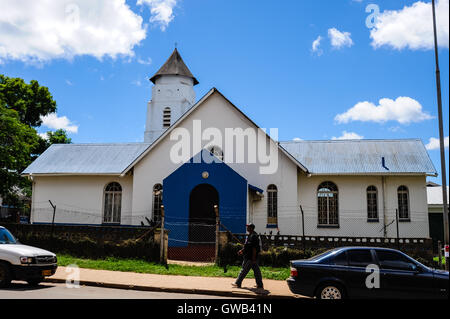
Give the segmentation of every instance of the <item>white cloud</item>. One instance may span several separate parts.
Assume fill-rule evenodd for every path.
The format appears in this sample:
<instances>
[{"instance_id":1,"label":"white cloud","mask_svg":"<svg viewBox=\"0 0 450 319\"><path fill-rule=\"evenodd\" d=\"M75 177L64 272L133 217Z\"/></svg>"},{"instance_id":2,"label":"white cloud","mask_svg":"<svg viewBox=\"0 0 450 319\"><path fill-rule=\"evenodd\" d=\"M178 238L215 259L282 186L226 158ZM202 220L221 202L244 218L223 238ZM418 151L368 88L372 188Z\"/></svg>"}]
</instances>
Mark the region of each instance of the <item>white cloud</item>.
<instances>
[{"instance_id":1,"label":"white cloud","mask_svg":"<svg viewBox=\"0 0 450 319\"><path fill-rule=\"evenodd\" d=\"M395 100L384 98L379 100L379 106L367 101L358 103L344 113L336 115L335 120L339 123L347 123L351 121L373 122L382 123L389 121L396 121L402 124L408 124L412 122L419 122L433 118L432 116L422 110L422 105L417 101L409 97L399 97Z\"/></svg>"},{"instance_id":2,"label":"white cloud","mask_svg":"<svg viewBox=\"0 0 450 319\"><path fill-rule=\"evenodd\" d=\"M38 133L38 134L42 139L47 140L48 138L48 137L47 133Z\"/></svg>"},{"instance_id":3,"label":"white cloud","mask_svg":"<svg viewBox=\"0 0 450 319\"><path fill-rule=\"evenodd\" d=\"M60 1L48 0L2 0L2 7L0 11L0 60L18 60L38 64L52 59L59 58L71 59L76 56L85 55L90 55L100 59L106 56L114 58L118 56L134 56L133 48L146 38L146 31L142 17L134 13L125 2L125 0L64 0Z\"/></svg>"},{"instance_id":4,"label":"white cloud","mask_svg":"<svg viewBox=\"0 0 450 319\"><path fill-rule=\"evenodd\" d=\"M351 132L343 131L341 136L339 137L332 137L332 140L349 140L362 139L365 137L353 132Z\"/></svg>"},{"instance_id":5,"label":"white cloud","mask_svg":"<svg viewBox=\"0 0 450 319\"><path fill-rule=\"evenodd\" d=\"M425 49L432 49L434 45L432 14L431 2L426 3L419 1L410 6L406 6L400 10L385 11L378 16L375 28L371 30L370 36L372 40L372 47L377 48L383 46L387 46L399 50L407 48L412 50ZM436 8L438 43L441 47L449 48L449 0L441 0L437 2Z\"/></svg>"},{"instance_id":6,"label":"white cloud","mask_svg":"<svg viewBox=\"0 0 450 319\"><path fill-rule=\"evenodd\" d=\"M319 48L322 38L321 36L317 36L319 37L313 41L312 46L312 52L317 54L318 56L322 55L323 51L323 50Z\"/></svg>"},{"instance_id":7,"label":"white cloud","mask_svg":"<svg viewBox=\"0 0 450 319\"><path fill-rule=\"evenodd\" d=\"M139 58L137 58L137 62L140 64L146 65L150 65L152 63L152 59L150 58L145 59Z\"/></svg>"},{"instance_id":8,"label":"white cloud","mask_svg":"<svg viewBox=\"0 0 450 319\"><path fill-rule=\"evenodd\" d=\"M138 0L137 3L139 5L145 5L149 6L151 14L150 22L159 24L162 31L165 31L171 21L174 19L173 10L177 3L177 0Z\"/></svg>"},{"instance_id":9,"label":"white cloud","mask_svg":"<svg viewBox=\"0 0 450 319\"><path fill-rule=\"evenodd\" d=\"M342 32L335 28L332 28L328 29L328 37L330 38L331 44L334 48L339 49L346 46L350 48L353 44L353 42L351 38L351 33L347 32Z\"/></svg>"},{"instance_id":10,"label":"white cloud","mask_svg":"<svg viewBox=\"0 0 450 319\"><path fill-rule=\"evenodd\" d=\"M72 86L73 86L73 82L69 81L71 80L66 79L65 81L67 85Z\"/></svg>"},{"instance_id":11,"label":"white cloud","mask_svg":"<svg viewBox=\"0 0 450 319\"><path fill-rule=\"evenodd\" d=\"M56 113L51 113L45 116L41 116L42 124L43 125L49 128L57 130L58 129L63 129L70 133L77 133L78 131L78 126L73 124L66 116L58 117Z\"/></svg>"},{"instance_id":12,"label":"white cloud","mask_svg":"<svg viewBox=\"0 0 450 319\"><path fill-rule=\"evenodd\" d=\"M426 149L429 150L435 150L440 149L440 142L439 138L435 138L433 137L429 139L429 143L427 144L426 145ZM449 147L449 136L448 136L444 138L444 146L447 150Z\"/></svg>"},{"instance_id":13,"label":"white cloud","mask_svg":"<svg viewBox=\"0 0 450 319\"><path fill-rule=\"evenodd\" d=\"M302 141L302 139L297 137L292 139L294 140L292 141Z\"/></svg>"}]
</instances>

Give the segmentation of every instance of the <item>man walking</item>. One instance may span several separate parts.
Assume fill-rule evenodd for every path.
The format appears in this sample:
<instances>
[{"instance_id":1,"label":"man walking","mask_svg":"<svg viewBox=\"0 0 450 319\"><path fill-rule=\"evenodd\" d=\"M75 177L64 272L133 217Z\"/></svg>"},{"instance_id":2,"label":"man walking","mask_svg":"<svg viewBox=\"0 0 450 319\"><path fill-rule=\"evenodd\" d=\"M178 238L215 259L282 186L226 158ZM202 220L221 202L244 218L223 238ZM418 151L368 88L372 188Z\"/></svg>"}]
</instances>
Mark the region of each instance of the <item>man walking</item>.
<instances>
[{"instance_id":1,"label":"man walking","mask_svg":"<svg viewBox=\"0 0 450 319\"><path fill-rule=\"evenodd\" d=\"M255 225L251 223L247 225L247 229L248 235L243 248L238 253L240 256L243 255L243 261L242 268L240 272L238 277L235 282L232 286L235 287L240 288L243 280L251 269L253 269L254 274L258 290L259 289L263 289L263 285L261 272L258 263L258 256L261 248L260 247L259 237L255 231Z\"/></svg>"}]
</instances>

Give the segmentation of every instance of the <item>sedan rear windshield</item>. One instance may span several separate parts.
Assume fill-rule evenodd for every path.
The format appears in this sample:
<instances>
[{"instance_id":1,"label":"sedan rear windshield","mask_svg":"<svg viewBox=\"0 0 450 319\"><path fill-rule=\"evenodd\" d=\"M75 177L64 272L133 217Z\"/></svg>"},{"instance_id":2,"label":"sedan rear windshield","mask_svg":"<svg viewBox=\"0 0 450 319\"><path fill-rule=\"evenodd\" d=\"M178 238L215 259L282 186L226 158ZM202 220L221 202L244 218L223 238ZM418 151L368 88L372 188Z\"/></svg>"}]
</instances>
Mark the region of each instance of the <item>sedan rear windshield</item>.
<instances>
[{"instance_id":1,"label":"sedan rear windshield","mask_svg":"<svg viewBox=\"0 0 450 319\"><path fill-rule=\"evenodd\" d=\"M313 261L317 261L324 258L328 257L332 255L338 251L337 249L332 249L320 254L314 256L306 260Z\"/></svg>"},{"instance_id":2,"label":"sedan rear windshield","mask_svg":"<svg viewBox=\"0 0 450 319\"><path fill-rule=\"evenodd\" d=\"M8 230L4 228L0 228L0 244L16 244L16 241L14 237Z\"/></svg>"}]
</instances>

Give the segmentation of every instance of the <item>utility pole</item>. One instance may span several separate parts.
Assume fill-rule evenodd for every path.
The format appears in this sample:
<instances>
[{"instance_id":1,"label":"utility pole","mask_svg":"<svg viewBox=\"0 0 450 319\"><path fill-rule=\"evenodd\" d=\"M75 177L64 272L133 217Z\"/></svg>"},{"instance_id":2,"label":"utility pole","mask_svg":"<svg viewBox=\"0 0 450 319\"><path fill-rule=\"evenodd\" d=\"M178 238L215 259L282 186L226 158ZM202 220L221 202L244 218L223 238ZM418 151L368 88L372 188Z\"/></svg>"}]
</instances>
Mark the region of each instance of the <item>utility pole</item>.
<instances>
[{"instance_id":1,"label":"utility pole","mask_svg":"<svg viewBox=\"0 0 450 319\"><path fill-rule=\"evenodd\" d=\"M445 269L448 270L449 268L449 257L448 253L449 237L449 229L447 195L446 167L445 159L444 138L443 125L442 104L441 91L440 74L438 54L437 30L436 23L435 0L432 0L433 26L434 34L434 38L436 69L437 98L438 106L439 130L440 148L441 170L442 184L443 206L443 213L444 235L445 259Z\"/></svg>"}]
</instances>

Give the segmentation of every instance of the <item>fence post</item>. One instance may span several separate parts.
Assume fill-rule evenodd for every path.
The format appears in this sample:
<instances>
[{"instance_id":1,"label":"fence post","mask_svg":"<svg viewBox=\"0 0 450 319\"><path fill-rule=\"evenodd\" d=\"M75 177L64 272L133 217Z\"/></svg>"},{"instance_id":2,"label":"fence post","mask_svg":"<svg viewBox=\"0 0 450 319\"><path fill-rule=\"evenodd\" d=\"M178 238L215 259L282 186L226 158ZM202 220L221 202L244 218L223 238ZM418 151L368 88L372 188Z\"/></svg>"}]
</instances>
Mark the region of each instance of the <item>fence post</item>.
<instances>
[{"instance_id":1,"label":"fence post","mask_svg":"<svg viewBox=\"0 0 450 319\"><path fill-rule=\"evenodd\" d=\"M216 231L215 250L215 260L216 264L218 262L219 252L219 246L220 234L219 236L220 225L219 212L218 205L214 205L214 210L216 217Z\"/></svg>"},{"instance_id":2,"label":"fence post","mask_svg":"<svg viewBox=\"0 0 450 319\"><path fill-rule=\"evenodd\" d=\"M396 209L396 222L397 238L397 247L399 251L400 249L399 234L399 222L398 209Z\"/></svg>"},{"instance_id":3,"label":"fence post","mask_svg":"<svg viewBox=\"0 0 450 319\"><path fill-rule=\"evenodd\" d=\"M300 204L300 209L302 217L302 235L303 251L305 252L306 245L305 240L305 234L304 217L304 212L301 205Z\"/></svg>"},{"instance_id":4,"label":"fence post","mask_svg":"<svg viewBox=\"0 0 450 319\"><path fill-rule=\"evenodd\" d=\"M50 199L49 202L53 209L52 225L51 228L51 237L53 240L54 224L56 209L56 205L53 205L53 204Z\"/></svg>"},{"instance_id":5,"label":"fence post","mask_svg":"<svg viewBox=\"0 0 450 319\"><path fill-rule=\"evenodd\" d=\"M164 264L166 263L164 253L164 236L165 238L164 223L165 216L164 209L164 205L161 205L161 222L160 241L160 261L163 265Z\"/></svg>"},{"instance_id":6,"label":"fence post","mask_svg":"<svg viewBox=\"0 0 450 319\"><path fill-rule=\"evenodd\" d=\"M439 269L442 269L442 253L441 242L439 239L438 244L438 265Z\"/></svg>"}]
</instances>

